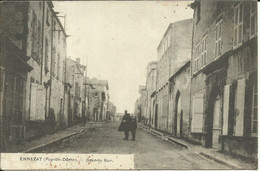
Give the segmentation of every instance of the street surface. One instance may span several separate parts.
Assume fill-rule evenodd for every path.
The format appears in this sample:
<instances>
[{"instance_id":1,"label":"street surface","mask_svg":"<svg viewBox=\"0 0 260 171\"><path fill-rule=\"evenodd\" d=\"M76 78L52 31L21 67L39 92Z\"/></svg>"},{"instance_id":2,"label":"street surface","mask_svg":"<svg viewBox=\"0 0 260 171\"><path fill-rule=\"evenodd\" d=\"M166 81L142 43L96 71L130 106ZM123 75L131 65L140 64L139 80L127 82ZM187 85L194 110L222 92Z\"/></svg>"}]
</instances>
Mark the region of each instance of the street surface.
<instances>
[{"instance_id":1,"label":"street surface","mask_svg":"<svg viewBox=\"0 0 260 171\"><path fill-rule=\"evenodd\" d=\"M205 158L198 154L191 152L186 149L174 144L164 140L158 137L140 129L137 130L136 141L126 141L121 139L125 136L123 132L118 132L117 129L119 125L119 122L103 122L99 124L95 124L94 128L89 130L74 137L72 137L57 144L47 147L39 152L50 153L86 153L109 154L134 154L135 168L138 169L231 169L226 166L221 165L209 159ZM131 140L131 133L130 138Z\"/></svg>"}]
</instances>

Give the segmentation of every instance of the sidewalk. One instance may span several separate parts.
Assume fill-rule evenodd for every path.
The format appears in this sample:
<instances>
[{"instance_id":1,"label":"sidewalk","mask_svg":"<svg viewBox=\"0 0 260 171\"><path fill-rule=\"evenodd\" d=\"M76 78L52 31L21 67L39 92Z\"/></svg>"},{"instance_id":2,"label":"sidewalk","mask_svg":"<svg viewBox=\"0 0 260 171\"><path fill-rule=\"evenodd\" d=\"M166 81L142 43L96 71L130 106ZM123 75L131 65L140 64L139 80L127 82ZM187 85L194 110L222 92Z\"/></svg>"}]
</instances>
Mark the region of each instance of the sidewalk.
<instances>
[{"instance_id":1,"label":"sidewalk","mask_svg":"<svg viewBox=\"0 0 260 171\"><path fill-rule=\"evenodd\" d=\"M17 145L13 148L12 152L16 152L25 153L34 152L41 149L41 148L45 147L54 143L56 143L73 136L86 131L89 129L92 129L96 124L100 124L97 122L89 122L85 124L85 126L78 125L67 128L65 130L57 131L56 133L52 134L48 134L40 138L34 140L23 142L25 143Z\"/></svg>"},{"instance_id":2,"label":"sidewalk","mask_svg":"<svg viewBox=\"0 0 260 171\"><path fill-rule=\"evenodd\" d=\"M232 156L233 155L224 154L212 148L204 148L203 146L199 145L195 145L188 142L182 139L176 138L169 135L165 133L163 133L154 129L139 123L139 126L145 130L161 138L179 145L193 152L201 155L206 158L213 160L218 163L225 165L233 169L244 170L244 169L251 170L257 169L257 161L253 162L246 161L241 158Z\"/></svg>"}]
</instances>

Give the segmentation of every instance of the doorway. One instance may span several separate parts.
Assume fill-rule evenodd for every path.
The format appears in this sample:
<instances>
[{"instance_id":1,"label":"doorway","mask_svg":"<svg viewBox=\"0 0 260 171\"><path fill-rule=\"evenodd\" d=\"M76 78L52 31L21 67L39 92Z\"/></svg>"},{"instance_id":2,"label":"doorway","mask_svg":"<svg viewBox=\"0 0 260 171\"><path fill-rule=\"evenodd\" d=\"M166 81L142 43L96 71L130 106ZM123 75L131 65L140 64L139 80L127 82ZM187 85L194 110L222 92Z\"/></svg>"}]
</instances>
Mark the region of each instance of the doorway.
<instances>
[{"instance_id":1,"label":"doorway","mask_svg":"<svg viewBox=\"0 0 260 171\"><path fill-rule=\"evenodd\" d=\"M212 135L212 148L214 148L218 149L219 148L219 144L220 128L220 98L221 97L217 96L214 102L213 116L213 120Z\"/></svg>"},{"instance_id":2,"label":"doorway","mask_svg":"<svg viewBox=\"0 0 260 171\"><path fill-rule=\"evenodd\" d=\"M175 128L176 136L178 137L182 137L182 128L183 122L182 124L183 120L183 111L181 107L181 97L178 91L176 98L176 112L175 119L176 117L175 122L176 124Z\"/></svg>"},{"instance_id":3,"label":"doorway","mask_svg":"<svg viewBox=\"0 0 260 171\"><path fill-rule=\"evenodd\" d=\"M155 129L159 128L158 127L158 104L156 104L155 109Z\"/></svg>"}]
</instances>

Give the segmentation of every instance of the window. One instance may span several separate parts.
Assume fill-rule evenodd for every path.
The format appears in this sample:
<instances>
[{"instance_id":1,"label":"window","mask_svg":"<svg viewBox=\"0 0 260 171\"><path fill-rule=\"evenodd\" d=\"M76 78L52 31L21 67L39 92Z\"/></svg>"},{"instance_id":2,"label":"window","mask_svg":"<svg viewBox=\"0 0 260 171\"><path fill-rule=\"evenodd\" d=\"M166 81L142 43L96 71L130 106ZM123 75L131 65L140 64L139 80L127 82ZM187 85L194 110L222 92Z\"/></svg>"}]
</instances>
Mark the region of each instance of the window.
<instances>
[{"instance_id":1,"label":"window","mask_svg":"<svg viewBox=\"0 0 260 171\"><path fill-rule=\"evenodd\" d=\"M256 14L257 8L257 4L255 2L251 2L250 5L250 38L254 37L256 35L257 31L257 12Z\"/></svg>"},{"instance_id":2,"label":"window","mask_svg":"<svg viewBox=\"0 0 260 171\"><path fill-rule=\"evenodd\" d=\"M253 136L257 136L258 131L257 127L258 129L258 116L257 118L258 112L258 106L257 108L258 99L257 101L258 96L257 98L258 94L257 85L255 85L253 86L252 101L252 112L251 119L252 117L251 122L251 135Z\"/></svg>"},{"instance_id":3,"label":"window","mask_svg":"<svg viewBox=\"0 0 260 171\"><path fill-rule=\"evenodd\" d=\"M50 26L49 17L49 10L47 9L46 22L48 26Z\"/></svg>"},{"instance_id":4,"label":"window","mask_svg":"<svg viewBox=\"0 0 260 171\"><path fill-rule=\"evenodd\" d=\"M41 24L38 20L38 34L37 32L38 35L37 40L38 38L37 43L38 43L37 52L37 61L40 62L41 62L41 44L42 46L41 37L41 31L42 27L41 29Z\"/></svg>"},{"instance_id":5,"label":"window","mask_svg":"<svg viewBox=\"0 0 260 171\"><path fill-rule=\"evenodd\" d=\"M76 97L80 97L80 87L78 82L75 82L75 95Z\"/></svg>"},{"instance_id":6,"label":"window","mask_svg":"<svg viewBox=\"0 0 260 171\"><path fill-rule=\"evenodd\" d=\"M37 27L36 28L37 24L37 20L35 12L33 10L33 18L31 23L32 33L31 37L32 45L32 50L31 54L34 59L37 60L38 57L36 56L38 55L37 51L38 47L37 48L38 43L37 40L38 36Z\"/></svg>"},{"instance_id":7,"label":"window","mask_svg":"<svg viewBox=\"0 0 260 171\"><path fill-rule=\"evenodd\" d=\"M234 31L233 46L236 47L240 46L242 44L243 30L243 3L239 3L236 7L235 5L234 12Z\"/></svg>"},{"instance_id":8,"label":"window","mask_svg":"<svg viewBox=\"0 0 260 171\"><path fill-rule=\"evenodd\" d=\"M206 45L207 41L205 40L207 40L207 36L204 36L203 40L202 38L201 49L202 53L201 54L201 67L205 66L206 64L207 52Z\"/></svg>"},{"instance_id":9,"label":"window","mask_svg":"<svg viewBox=\"0 0 260 171\"><path fill-rule=\"evenodd\" d=\"M60 53L58 53L57 58L57 78L59 81L60 73Z\"/></svg>"},{"instance_id":10,"label":"window","mask_svg":"<svg viewBox=\"0 0 260 171\"><path fill-rule=\"evenodd\" d=\"M215 34L216 38L215 43L215 57L219 57L221 55L222 51L222 19L216 23L216 27Z\"/></svg>"},{"instance_id":11,"label":"window","mask_svg":"<svg viewBox=\"0 0 260 171\"><path fill-rule=\"evenodd\" d=\"M206 65L207 51L206 45L207 43L207 35L205 35L202 39L197 45L195 48L195 51L194 55L195 53L194 66L194 72L198 71L200 68Z\"/></svg>"},{"instance_id":12,"label":"window","mask_svg":"<svg viewBox=\"0 0 260 171\"><path fill-rule=\"evenodd\" d=\"M48 57L49 59L48 55L49 51L49 47L47 38L45 38L45 58L44 62L45 70L46 74L49 70L48 69L48 59L49 61Z\"/></svg>"},{"instance_id":13,"label":"window","mask_svg":"<svg viewBox=\"0 0 260 171\"><path fill-rule=\"evenodd\" d=\"M194 71L196 72L199 68L198 64L200 64L198 62L199 58L200 48L199 43L195 48L195 53L194 66Z\"/></svg>"},{"instance_id":14,"label":"window","mask_svg":"<svg viewBox=\"0 0 260 171\"><path fill-rule=\"evenodd\" d=\"M22 121L23 111L25 94L24 91L24 87L25 83L23 79L19 76L15 74L11 74L11 73L6 75L5 82L7 86L5 86L6 90L5 90L7 95L5 99L4 99L6 106L6 111L8 112L8 116L10 120L15 122L17 123L21 123Z\"/></svg>"},{"instance_id":15,"label":"window","mask_svg":"<svg viewBox=\"0 0 260 171\"><path fill-rule=\"evenodd\" d=\"M51 66L52 68L51 69L51 73L54 77L55 75L55 71L56 67L55 69L56 65L56 50L57 49L53 48L53 53Z\"/></svg>"}]
</instances>

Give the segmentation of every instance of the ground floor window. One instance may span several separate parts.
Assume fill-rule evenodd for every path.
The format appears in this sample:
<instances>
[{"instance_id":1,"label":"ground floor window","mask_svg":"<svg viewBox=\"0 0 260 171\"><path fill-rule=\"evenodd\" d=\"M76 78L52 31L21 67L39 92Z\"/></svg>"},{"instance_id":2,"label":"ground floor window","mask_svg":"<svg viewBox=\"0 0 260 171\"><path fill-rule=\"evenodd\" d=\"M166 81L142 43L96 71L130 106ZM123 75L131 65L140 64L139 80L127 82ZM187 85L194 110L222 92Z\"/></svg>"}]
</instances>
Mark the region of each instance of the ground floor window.
<instances>
[{"instance_id":1,"label":"ground floor window","mask_svg":"<svg viewBox=\"0 0 260 171\"><path fill-rule=\"evenodd\" d=\"M258 116L257 118L258 113L258 109L257 105L258 101L258 96L257 98L258 94L257 85L256 83L253 87L252 92L253 90L252 95L252 110L251 119L252 117L251 122L251 135L253 136L257 136L258 130Z\"/></svg>"},{"instance_id":2,"label":"ground floor window","mask_svg":"<svg viewBox=\"0 0 260 171\"><path fill-rule=\"evenodd\" d=\"M23 79L19 76L13 73L9 73L6 77L6 90L5 94L6 100L5 106L6 108L6 114L8 114L8 120L19 123L22 123L23 110L24 104L25 95L24 94L24 85L25 83Z\"/></svg>"}]
</instances>

